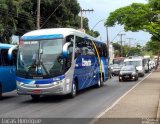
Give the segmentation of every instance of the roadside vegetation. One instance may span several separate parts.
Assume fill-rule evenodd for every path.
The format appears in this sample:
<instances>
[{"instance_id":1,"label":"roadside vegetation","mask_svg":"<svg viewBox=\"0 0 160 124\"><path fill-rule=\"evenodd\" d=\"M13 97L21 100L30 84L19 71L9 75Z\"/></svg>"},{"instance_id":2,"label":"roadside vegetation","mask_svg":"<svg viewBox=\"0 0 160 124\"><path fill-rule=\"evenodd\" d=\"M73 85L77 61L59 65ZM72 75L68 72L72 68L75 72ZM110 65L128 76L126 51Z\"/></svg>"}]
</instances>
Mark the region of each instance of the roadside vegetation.
<instances>
[{"instance_id":1,"label":"roadside vegetation","mask_svg":"<svg viewBox=\"0 0 160 124\"><path fill-rule=\"evenodd\" d=\"M142 31L150 33L152 36L151 40L148 42L144 48L141 48L142 53L145 51L152 54L157 55L158 55L158 59L159 61L160 51L160 0L148 0L148 2L147 4L139 3L134 3L128 6L123 7L111 12L108 18L105 23L106 26L113 26L118 24L124 26L125 31L131 31L133 32ZM138 49L138 48L139 47L135 48Z\"/></svg>"},{"instance_id":2,"label":"roadside vegetation","mask_svg":"<svg viewBox=\"0 0 160 124\"><path fill-rule=\"evenodd\" d=\"M10 38L14 33L14 35L18 35L20 36L29 31L37 29L36 28L36 23L37 5L37 1L35 0L0 0L0 19L1 17L0 24L0 42L5 43L10 43ZM65 27L79 29L80 27L80 16L78 15L80 11L80 6L77 0L41 0L41 18L40 22L41 24L41 28L56 28ZM86 32L87 33L95 37L99 37L99 32L95 31L89 29L88 23L88 19L84 17L83 22L84 20L83 26Z\"/></svg>"}]
</instances>

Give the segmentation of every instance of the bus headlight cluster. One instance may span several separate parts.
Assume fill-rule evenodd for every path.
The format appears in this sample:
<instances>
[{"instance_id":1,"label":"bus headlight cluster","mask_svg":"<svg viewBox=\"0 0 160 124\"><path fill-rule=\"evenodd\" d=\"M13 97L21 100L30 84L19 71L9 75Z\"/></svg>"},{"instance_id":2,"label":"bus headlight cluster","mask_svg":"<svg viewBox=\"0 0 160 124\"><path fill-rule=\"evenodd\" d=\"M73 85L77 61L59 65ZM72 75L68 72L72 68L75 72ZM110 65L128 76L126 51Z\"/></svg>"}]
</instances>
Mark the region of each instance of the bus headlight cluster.
<instances>
[{"instance_id":1,"label":"bus headlight cluster","mask_svg":"<svg viewBox=\"0 0 160 124\"><path fill-rule=\"evenodd\" d=\"M24 83L22 82L16 81L17 85L20 86L24 85Z\"/></svg>"},{"instance_id":2,"label":"bus headlight cluster","mask_svg":"<svg viewBox=\"0 0 160 124\"><path fill-rule=\"evenodd\" d=\"M64 81L65 80L59 80L61 81L57 81L51 84L53 85L53 86L62 84Z\"/></svg>"}]
</instances>

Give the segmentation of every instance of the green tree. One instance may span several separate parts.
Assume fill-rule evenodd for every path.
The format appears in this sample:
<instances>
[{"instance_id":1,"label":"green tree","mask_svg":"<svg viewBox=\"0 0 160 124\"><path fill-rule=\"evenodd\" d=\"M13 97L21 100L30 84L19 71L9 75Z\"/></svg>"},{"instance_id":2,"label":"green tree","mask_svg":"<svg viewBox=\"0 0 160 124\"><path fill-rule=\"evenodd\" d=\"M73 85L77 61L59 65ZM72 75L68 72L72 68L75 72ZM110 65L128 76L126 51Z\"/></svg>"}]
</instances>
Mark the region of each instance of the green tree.
<instances>
[{"instance_id":1,"label":"green tree","mask_svg":"<svg viewBox=\"0 0 160 124\"><path fill-rule=\"evenodd\" d=\"M121 45L118 43L114 43L112 44L115 51L115 57L119 57L121 53Z\"/></svg>"},{"instance_id":2,"label":"green tree","mask_svg":"<svg viewBox=\"0 0 160 124\"><path fill-rule=\"evenodd\" d=\"M157 41L153 39L151 40L148 42L147 41L146 48L148 52L152 51L154 55L158 54L160 50L160 42Z\"/></svg>"},{"instance_id":3,"label":"green tree","mask_svg":"<svg viewBox=\"0 0 160 124\"><path fill-rule=\"evenodd\" d=\"M135 47L129 47L128 45L124 45L123 47L122 45L122 53L124 57L131 56L141 56L143 54L142 47L139 45L138 45ZM115 57L119 57L121 53L121 45L117 43L113 43L113 46L115 50Z\"/></svg>"},{"instance_id":4,"label":"green tree","mask_svg":"<svg viewBox=\"0 0 160 124\"><path fill-rule=\"evenodd\" d=\"M142 56L142 49L137 46L138 47L132 47L129 49L128 56Z\"/></svg>"},{"instance_id":5,"label":"green tree","mask_svg":"<svg viewBox=\"0 0 160 124\"><path fill-rule=\"evenodd\" d=\"M0 0L0 42L4 42L9 43L10 39L10 38L15 31L17 27L16 25L18 24L17 20L15 18L17 17L19 4L20 1L18 0Z\"/></svg>"},{"instance_id":6,"label":"green tree","mask_svg":"<svg viewBox=\"0 0 160 124\"><path fill-rule=\"evenodd\" d=\"M124 25L124 29L127 31L137 31L141 30L149 33L152 34L152 39L156 39L159 43L160 41L160 0L148 0L148 3L146 4L138 3L134 3L128 6L124 7L118 9L113 12L111 12L107 20L106 19L105 25L112 26L116 24ZM160 52L160 49L158 49L159 51L157 52L158 54L158 59L159 61Z\"/></svg>"},{"instance_id":7,"label":"green tree","mask_svg":"<svg viewBox=\"0 0 160 124\"><path fill-rule=\"evenodd\" d=\"M124 29L127 31L137 31L141 30L147 32L149 32L154 37L160 41L160 22L159 18L160 10L160 0L149 0L148 4L136 3L134 3L129 6L123 7L118 9L113 12L111 12L109 17L108 18L105 23L107 25L112 26L116 24L124 25Z\"/></svg>"},{"instance_id":8,"label":"green tree","mask_svg":"<svg viewBox=\"0 0 160 124\"><path fill-rule=\"evenodd\" d=\"M14 34L18 35L22 35L27 32L31 30L35 30L36 28L36 23L37 5L37 1L35 0L0 0L0 19L1 17L0 24L0 42L9 43L10 39L10 37ZM42 28L54 28L63 27L74 28L78 29L80 26L80 18L78 15L80 11L80 6L77 0L41 0L41 20L40 20ZM89 33L93 36L97 36L99 32L94 31L90 31L88 24L88 20L86 17L84 20L84 29L85 27L87 33Z\"/></svg>"}]
</instances>

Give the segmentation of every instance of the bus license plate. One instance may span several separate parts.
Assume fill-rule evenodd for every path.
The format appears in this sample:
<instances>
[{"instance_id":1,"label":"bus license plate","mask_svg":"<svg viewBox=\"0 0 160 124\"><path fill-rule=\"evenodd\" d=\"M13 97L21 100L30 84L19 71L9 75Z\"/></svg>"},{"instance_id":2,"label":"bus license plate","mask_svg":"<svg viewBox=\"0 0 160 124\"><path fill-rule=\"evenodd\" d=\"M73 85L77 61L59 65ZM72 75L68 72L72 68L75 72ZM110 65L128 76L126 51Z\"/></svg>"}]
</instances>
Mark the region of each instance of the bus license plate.
<instances>
[{"instance_id":1,"label":"bus license plate","mask_svg":"<svg viewBox=\"0 0 160 124\"><path fill-rule=\"evenodd\" d=\"M35 94L39 94L43 91L41 90L33 90L33 93Z\"/></svg>"}]
</instances>

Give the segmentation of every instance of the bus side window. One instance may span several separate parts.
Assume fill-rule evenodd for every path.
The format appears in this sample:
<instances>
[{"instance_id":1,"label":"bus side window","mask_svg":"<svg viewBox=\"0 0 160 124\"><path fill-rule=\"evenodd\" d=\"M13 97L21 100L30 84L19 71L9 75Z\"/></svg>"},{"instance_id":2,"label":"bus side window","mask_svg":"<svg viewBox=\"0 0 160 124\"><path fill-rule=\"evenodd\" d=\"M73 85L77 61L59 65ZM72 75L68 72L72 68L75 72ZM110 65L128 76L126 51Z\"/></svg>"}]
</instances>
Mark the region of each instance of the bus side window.
<instances>
[{"instance_id":1,"label":"bus side window","mask_svg":"<svg viewBox=\"0 0 160 124\"><path fill-rule=\"evenodd\" d=\"M11 60L13 63L13 65L16 65L17 61L17 50L14 50L12 53L12 60Z\"/></svg>"},{"instance_id":2,"label":"bus side window","mask_svg":"<svg viewBox=\"0 0 160 124\"><path fill-rule=\"evenodd\" d=\"M81 55L83 54L83 38L79 37L76 37L75 48L75 59Z\"/></svg>"},{"instance_id":3,"label":"bus side window","mask_svg":"<svg viewBox=\"0 0 160 124\"><path fill-rule=\"evenodd\" d=\"M108 50L106 45L104 43L103 48L104 57L107 57L108 55Z\"/></svg>"},{"instance_id":4,"label":"bus side window","mask_svg":"<svg viewBox=\"0 0 160 124\"><path fill-rule=\"evenodd\" d=\"M66 37L66 42L70 42L71 44L68 48L69 56L72 57L73 49L73 44L74 36L72 35L70 35Z\"/></svg>"},{"instance_id":5,"label":"bus side window","mask_svg":"<svg viewBox=\"0 0 160 124\"><path fill-rule=\"evenodd\" d=\"M96 55L94 48L92 44L92 41L88 40L88 55L92 56L95 55Z\"/></svg>"},{"instance_id":6,"label":"bus side window","mask_svg":"<svg viewBox=\"0 0 160 124\"><path fill-rule=\"evenodd\" d=\"M69 45L68 50L68 57L66 58L65 67L67 71L69 67L70 68L72 63L72 59L73 49L73 44L74 36L72 35L70 35L66 37L66 42L71 42L71 45Z\"/></svg>"},{"instance_id":7,"label":"bus side window","mask_svg":"<svg viewBox=\"0 0 160 124\"><path fill-rule=\"evenodd\" d=\"M2 66L8 66L13 64L9 61L8 56L8 49L1 49L1 58Z\"/></svg>"}]
</instances>

